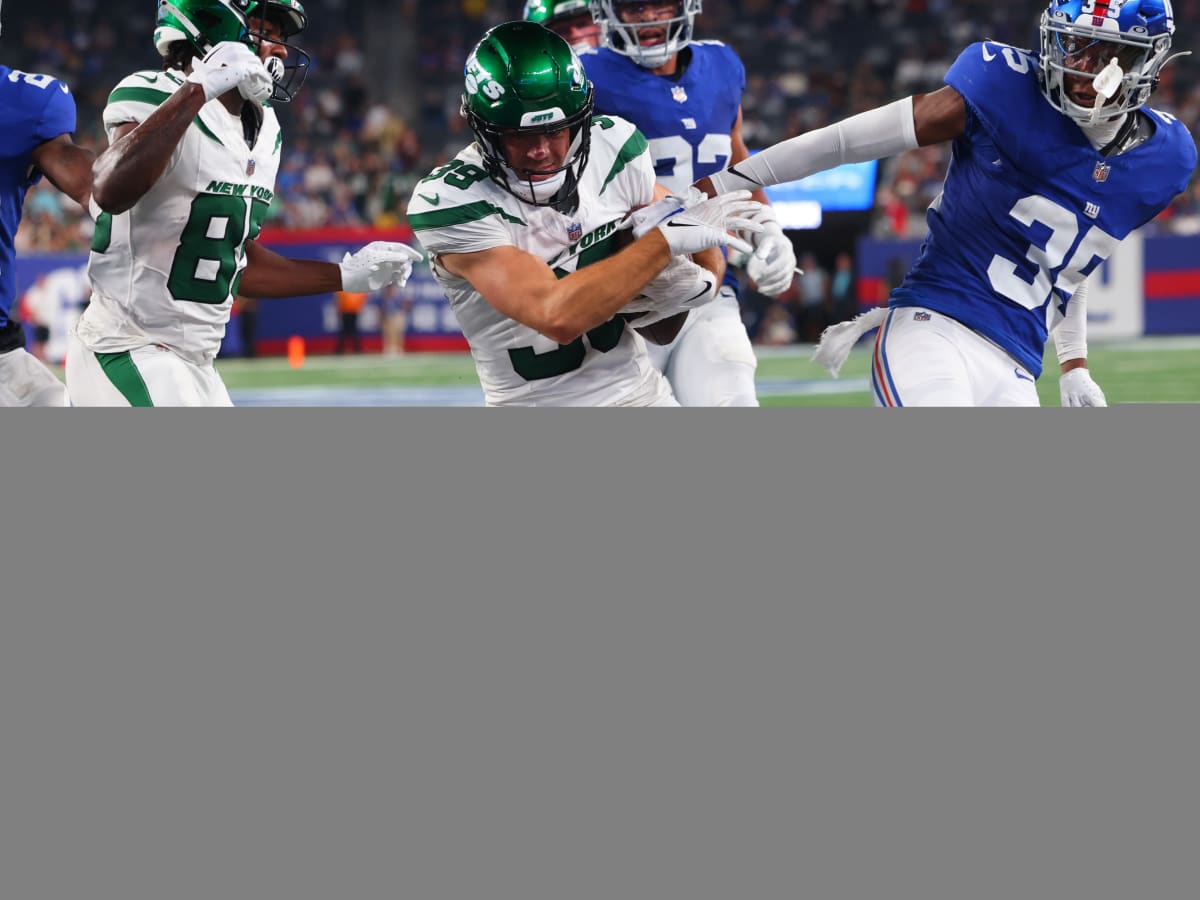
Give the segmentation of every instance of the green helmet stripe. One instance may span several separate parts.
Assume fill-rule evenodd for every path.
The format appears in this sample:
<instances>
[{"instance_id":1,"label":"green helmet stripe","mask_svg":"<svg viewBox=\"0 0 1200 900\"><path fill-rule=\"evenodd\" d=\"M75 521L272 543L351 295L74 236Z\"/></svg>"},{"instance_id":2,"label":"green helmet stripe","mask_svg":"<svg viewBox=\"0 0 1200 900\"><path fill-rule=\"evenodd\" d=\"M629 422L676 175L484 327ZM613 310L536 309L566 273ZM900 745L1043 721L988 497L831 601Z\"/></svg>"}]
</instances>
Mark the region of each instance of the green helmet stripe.
<instances>
[{"instance_id":1,"label":"green helmet stripe","mask_svg":"<svg viewBox=\"0 0 1200 900\"><path fill-rule=\"evenodd\" d=\"M513 224L526 225L525 221L511 215L501 208L487 201L481 201L463 206L426 213L409 214L408 219L410 227L415 231L458 225L480 220L492 215L499 215L505 220Z\"/></svg>"}]
</instances>

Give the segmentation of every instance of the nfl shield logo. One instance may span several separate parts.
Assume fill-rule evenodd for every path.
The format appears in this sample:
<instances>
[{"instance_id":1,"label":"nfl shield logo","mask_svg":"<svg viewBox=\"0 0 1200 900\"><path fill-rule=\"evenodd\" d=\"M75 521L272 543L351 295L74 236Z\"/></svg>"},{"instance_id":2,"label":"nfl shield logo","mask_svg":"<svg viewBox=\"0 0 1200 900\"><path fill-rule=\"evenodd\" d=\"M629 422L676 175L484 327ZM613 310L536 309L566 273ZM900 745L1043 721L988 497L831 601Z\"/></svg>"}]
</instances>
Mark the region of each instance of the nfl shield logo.
<instances>
[{"instance_id":1,"label":"nfl shield logo","mask_svg":"<svg viewBox=\"0 0 1200 900\"><path fill-rule=\"evenodd\" d=\"M249 176L253 175L256 167L255 160L251 158L247 160L246 171L246 175Z\"/></svg>"},{"instance_id":2,"label":"nfl shield logo","mask_svg":"<svg viewBox=\"0 0 1200 900\"><path fill-rule=\"evenodd\" d=\"M1103 182L1107 180L1110 170L1110 166L1106 163L1102 161L1098 161L1095 166L1092 175L1093 179L1097 182Z\"/></svg>"},{"instance_id":3,"label":"nfl shield logo","mask_svg":"<svg viewBox=\"0 0 1200 900\"><path fill-rule=\"evenodd\" d=\"M681 104L687 102L688 97L685 88L679 84L672 87L672 96L675 101Z\"/></svg>"},{"instance_id":4,"label":"nfl shield logo","mask_svg":"<svg viewBox=\"0 0 1200 900\"><path fill-rule=\"evenodd\" d=\"M569 241L574 242L580 240L582 236L582 227L580 223L573 222L568 227L568 237Z\"/></svg>"}]
</instances>

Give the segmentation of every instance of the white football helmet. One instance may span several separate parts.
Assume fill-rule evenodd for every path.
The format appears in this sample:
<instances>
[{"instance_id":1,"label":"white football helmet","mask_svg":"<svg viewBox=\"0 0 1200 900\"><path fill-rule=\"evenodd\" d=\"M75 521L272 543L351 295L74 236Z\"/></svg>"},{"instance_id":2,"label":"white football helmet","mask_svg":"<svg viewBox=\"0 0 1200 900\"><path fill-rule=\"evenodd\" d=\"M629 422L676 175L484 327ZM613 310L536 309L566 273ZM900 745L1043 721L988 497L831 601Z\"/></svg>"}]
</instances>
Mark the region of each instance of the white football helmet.
<instances>
[{"instance_id":1,"label":"white football helmet","mask_svg":"<svg viewBox=\"0 0 1200 900\"><path fill-rule=\"evenodd\" d=\"M695 18L701 11L701 0L675 0L673 16L653 21L628 22L621 19L620 10L624 7L644 7L666 5L663 0L592 0L593 19L601 26L603 44L618 53L628 57L641 66L652 69L661 66L691 43Z\"/></svg>"}]
</instances>

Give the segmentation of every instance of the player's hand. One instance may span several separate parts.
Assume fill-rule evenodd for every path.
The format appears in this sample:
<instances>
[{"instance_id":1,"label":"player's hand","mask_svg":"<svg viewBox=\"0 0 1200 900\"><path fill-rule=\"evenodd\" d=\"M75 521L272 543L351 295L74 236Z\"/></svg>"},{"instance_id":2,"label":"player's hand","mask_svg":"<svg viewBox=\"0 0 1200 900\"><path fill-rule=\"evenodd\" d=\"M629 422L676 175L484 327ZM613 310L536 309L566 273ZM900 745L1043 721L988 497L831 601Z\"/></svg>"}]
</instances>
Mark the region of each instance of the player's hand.
<instances>
[{"instance_id":1,"label":"player's hand","mask_svg":"<svg viewBox=\"0 0 1200 900\"><path fill-rule=\"evenodd\" d=\"M621 224L620 229L632 228L633 239L639 239L662 222L669 216L694 206L705 199L704 194L690 187L684 195L669 194L655 202L631 212Z\"/></svg>"},{"instance_id":2,"label":"player's hand","mask_svg":"<svg viewBox=\"0 0 1200 900\"><path fill-rule=\"evenodd\" d=\"M746 274L752 279L760 293L772 297L778 297L789 288L796 273L796 259L794 247L779 225L776 213L770 205L763 205L760 212L754 214L753 218L765 227L753 238L754 251L748 258L745 266Z\"/></svg>"},{"instance_id":3,"label":"player's hand","mask_svg":"<svg viewBox=\"0 0 1200 900\"><path fill-rule=\"evenodd\" d=\"M643 327L687 310L694 309L709 303L717 297L720 285L715 275L684 256L674 256L665 268L643 288L641 293L622 308L621 313L638 314L632 323L637 327Z\"/></svg>"},{"instance_id":4,"label":"player's hand","mask_svg":"<svg viewBox=\"0 0 1200 900\"><path fill-rule=\"evenodd\" d=\"M247 90L256 94L265 80L269 97L272 80L261 59L246 45L238 42L224 41L215 45L203 59L193 59L191 69L185 80L200 85L204 91L206 101L222 95L235 87L241 87L244 81L249 83Z\"/></svg>"},{"instance_id":5,"label":"player's hand","mask_svg":"<svg viewBox=\"0 0 1200 900\"><path fill-rule=\"evenodd\" d=\"M278 66L269 67L265 63L237 85L238 91L245 100L257 105L266 102L272 95L276 79L274 72L279 71ZM269 62L282 65L278 57L271 57Z\"/></svg>"},{"instance_id":6,"label":"player's hand","mask_svg":"<svg viewBox=\"0 0 1200 900\"><path fill-rule=\"evenodd\" d=\"M353 253L346 253L340 265L344 292L359 293L379 290L392 283L402 287L411 275L413 263L423 258L422 253L402 243L378 241L368 244Z\"/></svg>"},{"instance_id":7,"label":"player's hand","mask_svg":"<svg viewBox=\"0 0 1200 900\"><path fill-rule=\"evenodd\" d=\"M1062 407L1107 407L1107 402L1104 393L1094 380L1086 367L1080 367L1069 370L1060 377L1060 399Z\"/></svg>"},{"instance_id":8,"label":"player's hand","mask_svg":"<svg viewBox=\"0 0 1200 900\"><path fill-rule=\"evenodd\" d=\"M723 246L749 253L754 249L741 235L764 231L764 226L748 216L761 208L761 204L750 199L750 192L743 190L720 195L686 208L681 208L666 217L657 227L666 239L672 255L688 255L716 246Z\"/></svg>"}]
</instances>

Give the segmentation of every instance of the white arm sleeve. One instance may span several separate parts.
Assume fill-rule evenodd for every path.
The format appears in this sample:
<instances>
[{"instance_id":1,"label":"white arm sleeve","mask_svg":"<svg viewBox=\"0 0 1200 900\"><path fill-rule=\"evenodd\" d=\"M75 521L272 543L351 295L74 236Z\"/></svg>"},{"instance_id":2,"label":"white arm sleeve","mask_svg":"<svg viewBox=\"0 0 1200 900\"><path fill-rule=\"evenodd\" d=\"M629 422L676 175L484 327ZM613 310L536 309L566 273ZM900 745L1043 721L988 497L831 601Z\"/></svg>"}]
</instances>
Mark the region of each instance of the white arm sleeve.
<instances>
[{"instance_id":1,"label":"white arm sleeve","mask_svg":"<svg viewBox=\"0 0 1200 900\"><path fill-rule=\"evenodd\" d=\"M753 190L764 186L786 183L844 164L885 158L917 147L911 96L881 107L852 116L842 121L778 143L709 177L718 194L741 189Z\"/></svg>"},{"instance_id":2,"label":"white arm sleeve","mask_svg":"<svg viewBox=\"0 0 1200 900\"><path fill-rule=\"evenodd\" d=\"M1087 358L1086 304L1088 289L1087 279L1079 284L1068 303L1066 314L1052 332L1058 358L1060 365L1071 359Z\"/></svg>"}]
</instances>

